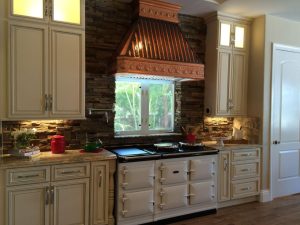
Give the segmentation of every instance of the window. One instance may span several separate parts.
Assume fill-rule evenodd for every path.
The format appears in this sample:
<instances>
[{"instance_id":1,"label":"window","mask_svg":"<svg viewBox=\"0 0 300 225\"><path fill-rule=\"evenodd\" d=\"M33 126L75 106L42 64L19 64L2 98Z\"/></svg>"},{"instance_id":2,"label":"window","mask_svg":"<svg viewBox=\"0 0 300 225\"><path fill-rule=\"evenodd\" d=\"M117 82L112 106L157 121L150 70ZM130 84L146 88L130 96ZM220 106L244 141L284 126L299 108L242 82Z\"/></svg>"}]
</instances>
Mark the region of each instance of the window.
<instances>
[{"instance_id":1,"label":"window","mask_svg":"<svg viewBox=\"0 0 300 225\"><path fill-rule=\"evenodd\" d=\"M115 91L116 95L116 101L115 108L116 114L114 123L115 133L119 135L125 135L134 134L145 135L166 132L172 132L174 125L174 84L172 81L150 80L144 79L122 78L117 78Z\"/></svg>"}]
</instances>

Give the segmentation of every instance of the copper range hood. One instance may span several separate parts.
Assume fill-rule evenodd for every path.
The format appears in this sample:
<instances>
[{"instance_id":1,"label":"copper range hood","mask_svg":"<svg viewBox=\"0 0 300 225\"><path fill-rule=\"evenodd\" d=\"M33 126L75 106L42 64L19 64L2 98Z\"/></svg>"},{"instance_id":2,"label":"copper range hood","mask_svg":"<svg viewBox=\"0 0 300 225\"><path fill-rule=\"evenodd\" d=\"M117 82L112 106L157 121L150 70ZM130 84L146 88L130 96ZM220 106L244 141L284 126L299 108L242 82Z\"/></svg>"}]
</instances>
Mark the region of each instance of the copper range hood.
<instances>
[{"instance_id":1,"label":"copper range hood","mask_svg":"<svg viewBox=\"0 0 300 225\"><path fill-rule=\"evenodd\" d=\"M162 1L154 0L139 0L136 9L137 18L120 46L116 61L113 67L113 73L119 76L142 76L147 78L172 79L177 79L181 80L192 79L199 80L204 79L204 65L200 63L195 54L184 37L179 26L178 13L180 9L179 5L167 3Z\"/></svg>"}]
</instances>

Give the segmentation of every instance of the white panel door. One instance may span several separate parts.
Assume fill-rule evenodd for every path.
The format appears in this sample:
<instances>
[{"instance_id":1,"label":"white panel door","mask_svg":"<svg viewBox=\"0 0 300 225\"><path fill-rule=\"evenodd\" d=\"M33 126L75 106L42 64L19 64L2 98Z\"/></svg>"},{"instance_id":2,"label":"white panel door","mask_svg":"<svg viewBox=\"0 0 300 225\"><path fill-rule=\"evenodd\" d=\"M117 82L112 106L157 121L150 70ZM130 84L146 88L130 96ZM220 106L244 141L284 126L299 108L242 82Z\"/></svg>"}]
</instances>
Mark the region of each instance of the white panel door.
<instances>
[{"instance_id":1,"label":"white panel door","mask_svg":"<svg viewBox=\"0 0 300 225\"><path fill-rule=\"evenodd\" d=\"M52 225L88 225L89 217L89 179L77 179L73 180L57 182L52 183L53 188L52 193L53 197L53 209L52 214L53 218Z\"/></svg>"},{"instance_id":2,"label":"white panel door","mask_svg":"<svg viewBox=\"0 0 300 225\"><path fill-rule=\"evenodd\" d=\"M9 23L9 50L10 71L9 82L9 99L10 97L9 116L12 118L41 118L46 116L45 105L45 93L47 93L46 81L48 74L47 62L48 60L48 33L47 26L29 24L17 22Z\"/></svg>"},{"instance_id":3,"label":"white panel door","mask_svg":"<svg viewBox=\"0 0 300 225\"><path fill-rule=\"evenodd\" d=\"M46 188L50 185L47 183L41 183L43 184L28 185L24 185L12 187L7 188L7 192L6 203L7 212L6 225L49 225L49 199L47 195Z\"/></svg>"},{"instance_id":4,"label":"white panel door","mask_svg":"<svg viewBox=\"0 0 300 225\"><path fill-rule=\"evenodd\" d=\"M272 126L271 133L271 162L272 186L271 188L273 197L288 195L300 192L300 169L299 164L300 152L300 49L298 48L288 47L280 45L274 45L273 55L272 106L272 117L271 121Z\"/></svg>"},{"instance_id":5,"label":"white panel door","mask_svg":"<svg viewBox=\"0 0 300 225\"><path fill-rule=\"evenodd\" d=\"M52 117L60 118L73 117L84 118L84 105L85 101L84 96L84 75L85 71L84 62L85 55L84 48L84 32L76 30L63 28L63 29L51 27L50 29L51 35L51 66L50 71L51 75L51 79L50 83L51 87L51 93L50 97L52 102L50 111Z\"/></svg>"}]
</instances>

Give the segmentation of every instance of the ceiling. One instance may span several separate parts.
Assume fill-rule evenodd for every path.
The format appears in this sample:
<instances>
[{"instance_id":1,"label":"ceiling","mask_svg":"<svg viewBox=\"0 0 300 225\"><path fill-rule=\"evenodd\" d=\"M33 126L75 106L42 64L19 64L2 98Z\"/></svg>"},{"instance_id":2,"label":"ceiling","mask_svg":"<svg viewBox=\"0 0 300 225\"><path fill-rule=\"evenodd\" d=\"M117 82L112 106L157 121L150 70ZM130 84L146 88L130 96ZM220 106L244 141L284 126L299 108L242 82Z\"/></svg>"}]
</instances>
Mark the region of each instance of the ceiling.
<instances>
[{"instance_id":1,"label":"ceiling","mask_svg":"<svg viewBox=\"0 0 300 225\"><path fill-rule=\"evenodd\" d=\"M300 22L300 0L164 0L168 2L180 4L182 7L180 13L185 14L196 16L203 16L214 11L221 11L227 13L250 17L256 17L262 15L268 14L273 15Z\"/></svg>"}]
</instances>

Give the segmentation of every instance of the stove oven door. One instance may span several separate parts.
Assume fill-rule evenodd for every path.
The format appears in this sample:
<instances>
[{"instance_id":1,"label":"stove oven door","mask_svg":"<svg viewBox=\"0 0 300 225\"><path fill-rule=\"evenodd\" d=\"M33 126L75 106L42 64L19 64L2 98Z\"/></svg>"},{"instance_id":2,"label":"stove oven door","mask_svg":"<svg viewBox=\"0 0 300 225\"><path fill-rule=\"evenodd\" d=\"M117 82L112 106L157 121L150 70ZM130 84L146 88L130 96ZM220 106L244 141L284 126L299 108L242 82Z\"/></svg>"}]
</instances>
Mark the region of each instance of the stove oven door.
<instances>
[{"instance_id":1,"label":"stove oven door","mask_svg":"<svg viewBox=\"0 0 300 225\"><path fill-rule=\"evenodd\" d=\"M164 210L178 208L186 207L188 203L187 185L186 184L182 184L182 185L171 186L167 187L162 187L159 192L158 194L160 198L160 203L159 201L158 208L159 206L160 210Z\"/></svg>"},{"instance_id":2,"label":"stove oven door","mask_svg":"<svg viewBox=\"0 0 300 225\"><path fill-rule=\"evenodd\" d=\"M152 215L153 213L154 206L153 195L153 190L147 190L143 191L127 192L122 194L119 199L120 200L119 205L121 205L119 213L123 218L127 218L139 216L143 216Z\"/></svg>"},{"instance_id":3,"label":"stove oven door","mask_svg":"<svg viewBox=\"0 0 300 225\"><path fill-rule=\"evenodd\" d=\"M126 163L119 164L119 175L118 173L119 181L119 187L120 187L124 190L128 190L144 188L149 188L153 187L154 183L154 161L144 161L140 162L136 162Z\"/></svg>"},{"instance_id":4,"label":"stove oven door","mask_svg":"<svg viewBox=\"0 0 300 225\"><path fill-rule=\"evenodd\" d=\"M159 176L159 182L163 185L167 185L171 184L182 183L187 181L188 165L188 160L184 160L180 159L182 160L173 160L167 161L169 160L164 160L160 161L160 163L158 167L159 173L158 178Z\"/></svg>"},{"instance_id":5,"label":"stove oven door","mask_svg":"<svg viewBox=\"0 0 300 225\"><path fill-rule=\"evenodd\" d=\"M208 182L191 183L189 189L190 195L189 193L190 199L190 204L192 205L196 204L203 203L215 202L216 197L215 196L215 186L213 182L211 181L206 181Z\"/></svg>"},{"instance_id":6,"label":"stove oven door","mask_svg":"<svg viewBox=\"0 0 300 225\"><path fill-rule=\"evenodd\" d=\"M199 158L190 160L190 171L189 169L190 175L190 180L194 181L195 180L212 180L215 175L215 158L213 157L202 157L204 156L200 157Z\"/></svg>"}]
</instances>

